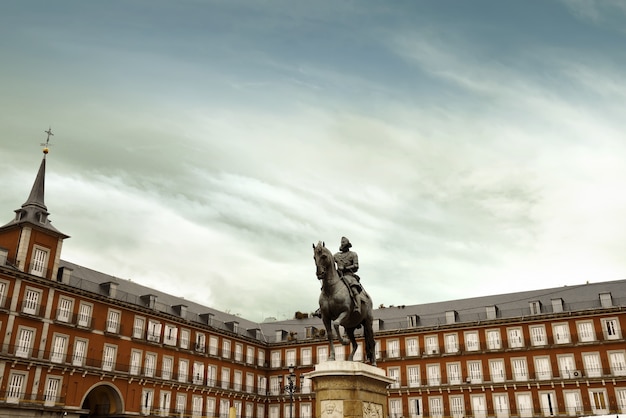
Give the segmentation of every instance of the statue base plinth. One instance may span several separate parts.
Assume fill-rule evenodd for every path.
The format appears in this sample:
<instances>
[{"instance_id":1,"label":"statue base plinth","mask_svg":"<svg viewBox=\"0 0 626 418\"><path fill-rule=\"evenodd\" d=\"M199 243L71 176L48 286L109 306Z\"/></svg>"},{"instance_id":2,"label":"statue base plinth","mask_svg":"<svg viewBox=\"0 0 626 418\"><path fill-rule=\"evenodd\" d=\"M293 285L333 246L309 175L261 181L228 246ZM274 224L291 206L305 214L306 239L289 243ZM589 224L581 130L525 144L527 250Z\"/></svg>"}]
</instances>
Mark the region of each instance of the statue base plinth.
<instances>
[{"instance_id":1,"label":"statue base plinth","mask_svg":"<svg viewBox=\"0 0 626 418\"><path fill-rule=\"evenodd\" d=\"M363 363L351 361L327 361L316 366L314 371L305 375L313 380L316 396L316 418L383 418L388 416L387 393L387 386L396 381L386 376L384 370Z\"/></svg>"}]
</instances>

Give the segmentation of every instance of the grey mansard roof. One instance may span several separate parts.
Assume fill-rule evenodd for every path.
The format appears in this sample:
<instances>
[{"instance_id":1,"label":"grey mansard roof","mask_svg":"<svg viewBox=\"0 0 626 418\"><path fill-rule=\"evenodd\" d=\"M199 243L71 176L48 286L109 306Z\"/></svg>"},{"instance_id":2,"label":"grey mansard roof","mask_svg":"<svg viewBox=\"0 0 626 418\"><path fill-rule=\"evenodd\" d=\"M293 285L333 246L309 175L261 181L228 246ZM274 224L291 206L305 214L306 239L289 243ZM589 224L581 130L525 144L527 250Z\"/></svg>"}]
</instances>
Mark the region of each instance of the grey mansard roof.
<instances>
[{"instance_id":1,"label":"grey mansard roof","mask_svg":"<svg viewBox=\"0 0 626 418\"><path fill-rule=\"evenodd\" d=\"M502 294L412 305L391 306L374 310L375 323L380 332L401 330L409 328L432 327L457 323L478 323L490 319L501 319L526 317L532 314L530 308L532 302L539 302L540 314L549 314L561 311L570 312L601 308L600 294L610 294L612 306L626 307L626 280L610 281ZM189 300L171 295L126 279L122 279L102 273L62 260L61 267L72 269L71 285L86 290L106 295L104 289L107 283L117 283L117 291L115 299L128 303L146 306L148 295L156 296L154 310L162 313L181 316L180 305L186 306L186 319L192 322L207 323L207 313L211 318L211 326L265 342L274 342L282 340L277 334L297 333L297 339L306 339L307 329L323 329L321 319L314 317L258 323L199 304ZM489 319L488 311L496 317Z\"/></svg>"}]
</instances>

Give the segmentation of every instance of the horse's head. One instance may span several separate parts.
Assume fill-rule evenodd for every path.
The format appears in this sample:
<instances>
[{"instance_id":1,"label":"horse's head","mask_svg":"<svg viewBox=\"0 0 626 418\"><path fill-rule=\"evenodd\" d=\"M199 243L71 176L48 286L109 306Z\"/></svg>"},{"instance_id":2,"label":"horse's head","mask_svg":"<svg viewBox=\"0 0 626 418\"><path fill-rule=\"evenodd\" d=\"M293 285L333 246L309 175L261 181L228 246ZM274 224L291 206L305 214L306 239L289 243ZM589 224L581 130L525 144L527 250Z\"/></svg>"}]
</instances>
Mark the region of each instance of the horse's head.
<instances>
[{"instance_id":1,"label":"horse's head","mask_svg":"<svg viewBox=\"0 0 626 418\"><path fill-rule=\"evenodd\" d=\"M317 245L313 244L314 254L314 258L316 266L316 275L319 280L323 280L326 276L327 272L331 271L331 269L334 269L334 258L332 254L329 249L325 247L325 243L320 241Z\"/></svg>"}]
</instances>

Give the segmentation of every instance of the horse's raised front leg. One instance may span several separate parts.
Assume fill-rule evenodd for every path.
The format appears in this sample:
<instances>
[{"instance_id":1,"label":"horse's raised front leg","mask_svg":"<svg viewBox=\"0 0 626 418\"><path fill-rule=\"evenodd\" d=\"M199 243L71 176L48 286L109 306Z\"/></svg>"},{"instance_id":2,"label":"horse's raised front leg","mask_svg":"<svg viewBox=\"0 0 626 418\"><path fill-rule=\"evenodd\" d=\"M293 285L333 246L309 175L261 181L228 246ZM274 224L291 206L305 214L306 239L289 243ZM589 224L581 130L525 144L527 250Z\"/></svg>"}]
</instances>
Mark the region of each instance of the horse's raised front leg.
<instances>
[{"instance_id":1,"label":"horse's raised front leg","mask_svg":"<svg viewBox=\"0 0 626 418\"><path fill-rule=\"evenodd\" d=\"M344 319L349 316L349 312L343 312L338 316L336 320L333 321L333 326L336 332L338 338L342 345L348 345L349 341L348 340L344 338L343 334L341 333L340 326Z\"/></svg>"}]
</instances>

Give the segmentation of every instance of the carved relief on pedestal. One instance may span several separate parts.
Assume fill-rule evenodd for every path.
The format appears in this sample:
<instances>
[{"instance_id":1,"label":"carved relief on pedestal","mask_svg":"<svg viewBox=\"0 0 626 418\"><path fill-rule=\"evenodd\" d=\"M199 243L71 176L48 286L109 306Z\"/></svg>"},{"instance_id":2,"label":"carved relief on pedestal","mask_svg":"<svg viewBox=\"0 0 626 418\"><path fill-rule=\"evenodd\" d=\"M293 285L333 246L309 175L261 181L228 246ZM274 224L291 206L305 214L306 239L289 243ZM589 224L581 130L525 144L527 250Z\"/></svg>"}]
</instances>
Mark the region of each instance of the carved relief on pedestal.
<instances>
[{"instance_id":1,"label":"carved relief on pedestal","mask_svg":"<svg viewBox=\"0 0 626 418\"><path fill-rule=\"evenodd\" d=\"M370 402L364 402L363 405L363 418L383 418L383 413L382 406L383 405Z\"/></svg>"},{"instance_id":2,"label":"carved relief on pedestal","mask_svg":"<svg viewBox=\"0 0 626 418\"><path fill-rule=\"evenodd\" d=\"M322 412L321 414L321 418L343 418L343 400L322 400L321 403Z\"/></svg>"}]
</instances>

